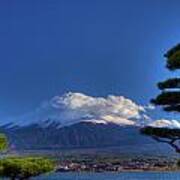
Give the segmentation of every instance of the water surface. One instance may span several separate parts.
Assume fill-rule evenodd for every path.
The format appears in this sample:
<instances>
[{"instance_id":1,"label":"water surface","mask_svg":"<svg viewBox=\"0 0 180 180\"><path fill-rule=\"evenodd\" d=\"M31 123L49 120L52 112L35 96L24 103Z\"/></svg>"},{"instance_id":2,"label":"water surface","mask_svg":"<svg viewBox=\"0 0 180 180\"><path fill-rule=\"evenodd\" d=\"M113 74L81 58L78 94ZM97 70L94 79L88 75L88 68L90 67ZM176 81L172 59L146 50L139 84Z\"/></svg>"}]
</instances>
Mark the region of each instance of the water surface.
<instances>
[{"instance_id":1,"label":"water surface","mask_svg":"<svg viewBox=\"0 0 180 180\"><path fill-rule=\"evenodd\" d=\"M35 180L180 180L180 172L124 172L122 173L54 173L47 176L43 176L36 178L32 179Z\"/></svg>"}]
</instances>

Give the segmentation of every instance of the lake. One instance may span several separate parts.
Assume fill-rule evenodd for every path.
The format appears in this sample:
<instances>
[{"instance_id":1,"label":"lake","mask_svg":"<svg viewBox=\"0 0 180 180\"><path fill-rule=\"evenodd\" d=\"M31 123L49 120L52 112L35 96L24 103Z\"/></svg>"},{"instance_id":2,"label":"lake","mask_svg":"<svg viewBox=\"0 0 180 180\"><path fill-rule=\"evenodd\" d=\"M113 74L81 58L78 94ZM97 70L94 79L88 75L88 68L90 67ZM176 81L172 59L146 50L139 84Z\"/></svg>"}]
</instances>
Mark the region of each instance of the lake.
<instances>
[{"instance_id":1,"label":"lake","mask_svg":"<svg viewBox=\"0 0 180 180\"><path fill-rule=\"evenodd\" d=\"M46 176L36 177L38 178L33 178L33 180L179 180L180 178L180 172L124 172L122 173L54 173L50 175Z\"/></svg>"}]
</instances>

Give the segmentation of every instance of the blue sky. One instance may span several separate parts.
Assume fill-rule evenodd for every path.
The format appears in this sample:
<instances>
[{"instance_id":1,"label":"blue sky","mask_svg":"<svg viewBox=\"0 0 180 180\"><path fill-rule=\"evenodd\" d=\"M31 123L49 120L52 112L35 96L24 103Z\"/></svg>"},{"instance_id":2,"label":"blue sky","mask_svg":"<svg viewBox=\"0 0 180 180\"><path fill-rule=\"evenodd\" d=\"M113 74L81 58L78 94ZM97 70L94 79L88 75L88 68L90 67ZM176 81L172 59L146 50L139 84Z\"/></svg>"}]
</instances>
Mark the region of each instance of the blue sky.
<instances>
[{"instance_id":1,"label":"blue sky","mask_svg":"<svg viewBox=\"0 0 180 180\"><path fill-rule=\"evenodd\" d=\"M148 104L149 100L158 93L155 83L169 76L174 76L164 68L165 64L163 56L166 50L180 41L180 13L179 9L180 5L180 1L176 0L171 1L167 0L148 1L146 0L96 0L86 1L60 0L12 1L2 0L0 3L0 67L0 117L15 116L30 112L46 100L69 91L85 93L92 96L123 95L141 104Z\"/></svg>"}]
</instances>

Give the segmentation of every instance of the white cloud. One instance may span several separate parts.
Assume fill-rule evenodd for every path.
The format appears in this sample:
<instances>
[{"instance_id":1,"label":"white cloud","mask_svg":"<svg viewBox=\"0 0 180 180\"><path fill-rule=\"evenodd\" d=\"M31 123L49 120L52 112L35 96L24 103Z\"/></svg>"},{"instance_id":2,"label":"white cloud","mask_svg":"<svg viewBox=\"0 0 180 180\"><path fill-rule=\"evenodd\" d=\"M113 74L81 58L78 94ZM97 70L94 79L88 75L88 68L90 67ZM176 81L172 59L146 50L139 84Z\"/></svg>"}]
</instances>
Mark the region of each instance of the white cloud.
<instances>
[{"instance_id":1,"label":"white cloud","mask_svg":"<svg viewBox=\"0 0 180 180\"><path fill-rule=\"evenodd\" d=\"M106 97L94 97L86 95L82 93L74 93L70 92L61 96L57 96L51 99L50 105L57 110L63 110L63 117L61 123L64 124L71 124L76 123L80 121L90 121L96 123L101 123L105 124L110 123L114 123L120 125L144 126L151 125L149 126L159 127L180 128L180 122L177 120L168 120L164 119L156 120L152 120L150 116L147 115L149 111L151 112L154 110L156 110L154 106L150 104L146 106L142 106L137 104L131 100L122 96L109 95Z\"/></svg>"},{"instance_id":2,"label":"white cloud","mask_svg":"<svg viewBox=\"0 0 180 180\"><path fill-rule=\"evenodd\" d=\"M146 110L144 110L143 106L138 105L131 100L126 98L122 96L118 96L110 95L104 98L105 97L96 97L88 96L84 94L80 93L74 93L70 92L62 96L57 96L53 98L50 102L51 106L55 108L56 109L62 110L63 108L65 118L66 120L64 121L71 121L71 123L74 119L74 123L77 120L90 121L106 123L112 123L124 125L135 125L136 120L142 118L142 113Z\"/></svg>"},{"instance_id":3,"label":"white cloud","mask_svg":"<svg viewBox=\"0 0 180 180\"><path fill-rule=\"evenodd\" d=\"M143 107L146 109L149 110L154 110L155 108L156 107L152 104L147 104L149 105Z\"/></svg>"},{"instance_id":4,"label":"white cloud","mask_svg":"<svg viewBox=\"0 0 180 180\"><path fill-rule=\"evenodd\" d=\"M161 120L157 120L149 124L149 126L163 128L161 127L172 128L180 128L180 122L178 120L174 120L160 119Z\"/></svg>"},{"instance_id":5,"label":"white cloud","mask_svg":"<svg viewBox=\"0 0 180 180\"><path fill-rule=\"evenodd\" d=\"M109 95L106 97L94 97L86 95L82 93L74 93L70 92L60 96L56 96L42 104L41 106L34 111L26 114L22 116L10 118L5 122L7 123L12 122L18 125L22 125L24 126L33 123L46 124L48 119L60 123L59 127L66 125L70 125L84 121L88 122L105 124L112 123L119 125L146 126L149 125L155 127L161 127L180 128L180 122L176 120L168 120L164 119L156 120L152 120L148 114L153 108L151 105L146 106L142 106L137 104L131 100L122 96ZM0 124L4 123L4 121L0 123Z\"/></svg>"}]
</instances>

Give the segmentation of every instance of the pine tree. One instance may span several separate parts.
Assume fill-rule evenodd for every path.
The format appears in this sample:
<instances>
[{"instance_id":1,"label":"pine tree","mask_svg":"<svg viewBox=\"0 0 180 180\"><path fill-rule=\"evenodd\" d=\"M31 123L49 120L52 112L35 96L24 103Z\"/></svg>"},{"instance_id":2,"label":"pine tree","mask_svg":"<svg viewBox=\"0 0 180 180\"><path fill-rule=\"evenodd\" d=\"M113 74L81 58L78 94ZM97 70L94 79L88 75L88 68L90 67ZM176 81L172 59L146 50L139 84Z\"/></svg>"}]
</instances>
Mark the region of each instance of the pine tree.
<instances>
[{"instance_id":1,"label":"pine tree","mask_svg":"<svg viewBox=\"0 0 180 180\"><path fill-rule=\"evenodd\" d=\"M176 78L171 78L157 84L159 89L161 90L161 92L156 98L151 100L152 103L158 106L160 106L166 111L179 113L180 111L180 78L178 77L174 77ZM145 135L151 136L154 139L159 142L166 143L168 144L175 149L177 153L180 153L180 142L179 144L180 138L180 129L159 128L152 127L148 126L150 127L145 127L141 129L141 133ZM180 44L178 44L167 52L165 55L166 61L166 67L171 71L175 71L180 70Z\"/></svg>"},{"instance_id":2,"label":"pine tree","mask_svg":"<svg viewBox=\"0 0 180 180\"><path fill-rule=\"evenodd\" d=\"M150 101L156 105L158 105L162 106L165 111L171 111L180 112L180 78L174 77L176 78L171 78L162 82L158 83L158 87L162 92L155 98ZM167 65L166 66L169 70L173 71L178 70L180 69L180 44L178 44L178 45L169 50L165 55L167 61Z\"/></svg>"}]
</instances>

